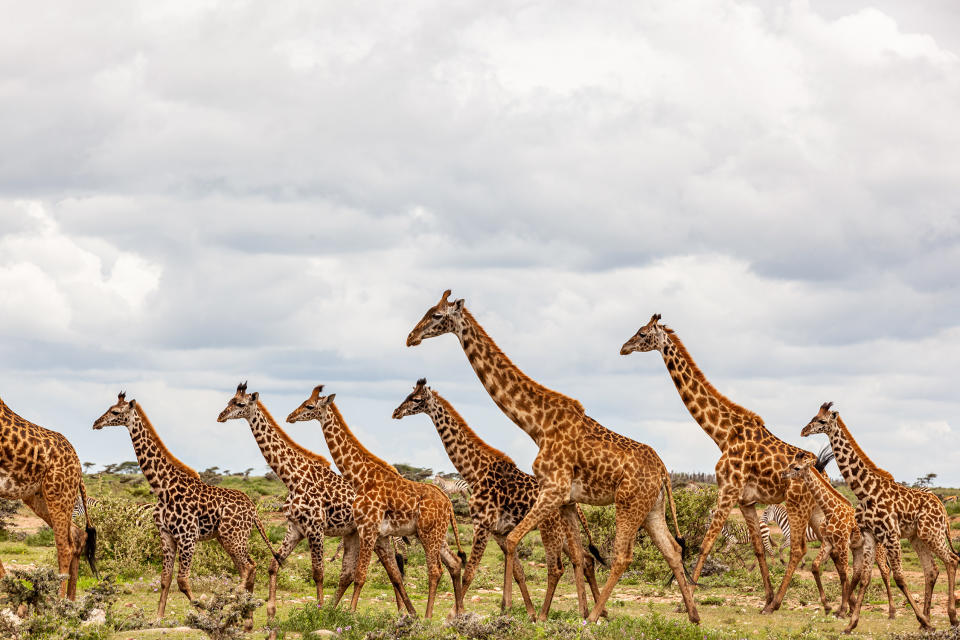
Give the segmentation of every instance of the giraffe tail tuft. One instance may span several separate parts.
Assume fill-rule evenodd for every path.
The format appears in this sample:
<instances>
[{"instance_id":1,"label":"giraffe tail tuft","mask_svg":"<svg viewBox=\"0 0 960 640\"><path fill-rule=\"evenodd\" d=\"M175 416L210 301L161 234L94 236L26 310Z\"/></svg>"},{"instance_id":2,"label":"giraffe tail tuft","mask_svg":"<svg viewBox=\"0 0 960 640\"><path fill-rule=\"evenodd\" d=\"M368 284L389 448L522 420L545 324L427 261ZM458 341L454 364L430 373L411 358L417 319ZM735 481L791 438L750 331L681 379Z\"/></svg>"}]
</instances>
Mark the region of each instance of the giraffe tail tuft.
<instances>
[{"instance_id":1,"label":"giraffe tail tuft","mask_svg":"<svg viewBox=\"0 0 960 640\"><path fill-rule=\"evenodd\" d=\"M82 501L82 505L86 522L85 528L86 534L86 539L84 545L83 553L96 579L100 579L99 573L96 564L96 548L97 532L91 523L87 506L87 498L85 486L81 475L79 486L79 490Z\"/></svg>"},{"instance_id":2,"label":"giraffe tail tuft","mask_svg":"<svg viewBox=\"0 0 960 640\"><path fill-rule=\"evenodd\" d=\"M97 532L95 528L91 526L86 526L86 540L84 546L84 555L96 579L100 579L99 573L96 564L96 546Z\"/></svg>"},{"instance_id":3,"label":"giraffe tail tuft","mask_svg":"<svg viewBox=\"0 0 960 640\"><path fill-rule=\"evenodd\" d=\"M603 566L608 568L608 564L594 543L584 514L579 504L575 504L575 510L588 539L588 552Z\"/></svg>"},{"instance_id":4,"label":"giraffe tail tuft","mask_svg":"<svg viewBox=\"0 0 960 640\"><path fill-rule=\"evenodd\" d=\"M395 552L395 557L401 577L405 577L405 560L402 554Z\"/></svg>"}]
</instances>

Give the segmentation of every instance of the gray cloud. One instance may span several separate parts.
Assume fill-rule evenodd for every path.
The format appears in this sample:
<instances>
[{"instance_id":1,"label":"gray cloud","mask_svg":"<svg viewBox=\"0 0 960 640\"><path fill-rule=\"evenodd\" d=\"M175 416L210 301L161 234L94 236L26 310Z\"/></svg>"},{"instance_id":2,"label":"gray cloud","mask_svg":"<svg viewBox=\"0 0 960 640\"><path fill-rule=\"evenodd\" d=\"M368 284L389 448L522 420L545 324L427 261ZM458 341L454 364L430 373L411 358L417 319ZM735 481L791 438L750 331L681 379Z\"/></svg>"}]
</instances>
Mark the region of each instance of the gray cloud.
<instances>
[{"instance_id":1,"label":"gray cloud","mask_svg":"<svg viewBox=\"0 0 960 640\"><path fill-rule=\"evenodd\" d=\"M492 404L449 336L407 350L402 338L443 289L452 286L514 360L537 380L581 399L600 422L656 447L670 468L709 470L717 453L684 411L656 355L617 356L619 345L655 311L676 329L720 390L764 416L777 434L799 444L798 431L822 400L835 400L876 460L905 480L932 470L956 485L952 431L960 410L950 382L960 351L958 268L960 144L959 17L951 3L760 3L718 0L697 4L478 4L408 3L387 14L364 6L112 3L55 23L25 4L0 27L0 141L9 152L0 161L0 394L24 415L67 433L85 460L110 461L132 456L122 433L93 434L88 427L123 386L141 401L178 456L199 467L244 468L263 464L241 426L212 422L238 380L247 378L280 417L321 381L337 392L346 416L374 449L389 458L449 469L428 422L410 418L395 424L388 416L416 378L426 375L494 443L528 467L536 449ZM304 425L295 435L324 452L317 430Z\"/></svg>"}]
</instances>

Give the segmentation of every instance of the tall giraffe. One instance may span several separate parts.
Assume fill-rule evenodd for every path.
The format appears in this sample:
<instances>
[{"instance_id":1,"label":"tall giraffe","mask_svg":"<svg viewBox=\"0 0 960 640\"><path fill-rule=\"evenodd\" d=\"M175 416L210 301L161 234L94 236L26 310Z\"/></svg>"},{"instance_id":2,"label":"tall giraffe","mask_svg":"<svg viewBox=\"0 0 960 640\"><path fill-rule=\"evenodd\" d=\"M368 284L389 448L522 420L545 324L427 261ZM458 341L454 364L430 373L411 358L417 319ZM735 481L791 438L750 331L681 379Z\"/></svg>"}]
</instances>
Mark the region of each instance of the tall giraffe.
<instances>
[{"instance_id":1,"label":"tall giraffe","mask_svg":"<svg viewBox=\"0 0 960 640\"><path fill-rule=\"evenodd\" d=\"M659 323L661 316L657 313L622 346L620 353L624 356L634 352L659 351L684 404L692 416L723 453L715 468L719 491L715 515L703 540L692 578L696 583L705 562L733 507L738 504L748 527L765 589L766 603L761 613L768 614L779 608L794 573L806 550L805 530L812 516L817 530L823 516L802 481L784 478L783 474L798 452L804 451L777 438L766 428L760 416L723 396L707 379L673 330ZM791 530L797 533L791 537L790 555L785 574L778 591L774 594L760 534L756 506L758 502L769 504L785 502Z\"/></svg>"},{"instance_id":2,"label":"tall giraffe","mask_svg":"<svg viewBox=\"0 0 960 640\"><path fill-rule=\"evenodd\" d=\"M836 411L831 410L832 403L824 403L816 415L801 431L803 437L824 432L828 437L839 467L847 483L860 502L865 537L872 538L886 551L895 582L907 599L923 629L933 629L929 621L932 593L939 573L934 556L940 557L946 567L948 582L947 610L951 626L958 625L954 593L956 568L960 560L952 547L948 517L945 508L935 494L925 490L903 486L896 482L890 473L876 466L859 446ZM903 573L900 538L907 538L919 557L925 577L924 610L918 608L907 588ZM869 585L872 563L868 557L855 581L862 583L847 632L856 626L866 589Z\"/></svg>"},{"instance_id":3,"label":"tall giraffe","mask_svg":"<svg viewBox=\"0 0 960 640\"><path fill-rule=\"evenodd\" d=\"M534 504L539 493L539 485L535 477L521 471L507 455L490 446L479 437L446 399L427 386L426 379L419 379L412 391L393 413L394 420L422 412L431 418L451 461L471 491L469 505L474 526L474 537L470 557L463 574L463 589L465 594L471 584L491 534L505 553L505 538L522 519ZM546 593L539 620L546 620L557 584L564 571L560 554L563 549L572 560L571 546L581 546L577 523L571 526L557 510L542 521L539 526L548 574ZM520 589L528 614L533 620L537 618L526 584L522 566L514 556L513 575ZM586 576L596 601L599 596L592 558L580 551L584 559ZM591 542L590 549L600 559L599 553ZM590 533L584 518L582 522L589 539ZM577 515L583 517L578 507Z\"/></svg>"},{"instance_id":4,"label":"tall giraffe","mask_svg":"<svg viewBox=\"0 0 960 640\"><path fill-rule=\"evenodd\" d=\"M438 583L442 572L441 563L446 566L453 583L455 601L452 615L463 613L463 597L461 567L466 558L462 551L451 501L438 487L405 479L392 466L375 456L356 439L334 403L335 394L321 396L323 385L318 385L304 402L287 417L289 423L311 420L319 421L332 458L357 493L353 508L359 539L351 609L355 612L365 580L372 550L379 537L387 535L416 535L421 542L426 556L429 589L425 617L431 618ZM452 525L460 559L453 555L447 547L445 530ZM397 587L405 594L401 583Z\"/></svg>"},{"instance_id":5,"label":"tall giraffe","mask_svg":"<svg viewBox=\"0 0 960 640\"><path fill-rule=\"evenodd\" d=\"M523 537L560 507L568 522L573 522L574 502L598 505L616 504L615 557L606 583L592 610L587 609L581 558L574 558L575 573L580 611L590 622L597 620L620 577L632 560L632 550L637 531L643 526L666 559L679 585L689 619L699 623L699 615L683 570L681 547L670 478L664 464L653 449L607 429L585 414L581 403L533 381L507 358L465 307L463 299L448 302L451 291L446 290L438 303L429 309L408 336L406 344L413 347L426 339L449 333L457 337L469 361L491 398L509 418L529 435L540 448L532 469L541 486L536 502L506 539L504 599L509 608L511 601L513 553ZM665 501L669 502L677 535L676 539L670 534L664 513ZM571 549L575 557L579 549L575 547Z\"/></svg>"},{"instance_id":6,"label":"tall giraffe","mask_svg":"<svg viewBox=\"0 0 960 640\"><path fill-rule=\"evenodd\" d=\"M197 542L215 538L234 562L240 575L241 583L248 592L253 592L256 565L248 553L248 543L251 527L256 527L275 559L277 555L271 545L251 499L242 491L205 484L200 480L199 474L172 455L162 441L141 406L134 400L126 401L125 392L120 392L116 403L94 422L93 429L99 430L107 426L123 426L127 428L141 470L157 500L153 515L160 534L163 558L161 577L161 592L157 614L157 618L163 618L175 560L179 552L178 588L190 601L194 602L189 580L191 565ZM246 630L252 629L252 614L246 623Z\"/></svg>"},{"instance_id":7,"label":"tall giraffe","mask_svg":"<svg viewBox=\"0 0 960 640\"><path fill-rule=\"evenodd\" d=\"M358 542L352 504L356 495L349 483L330 468L330 462L324 457L305 448L293 441L278 424L260 400L258 392L248 393L245 382L240 384L217 419L221 423L231 419L243 419L247 421L264 458L289 491L283 509L288 521L287 532L278 554L269 567L269 592L267 604L268 624L272 623L276 610L276 588L279 566L292 552L302 539L306 538L309 546L318 604L323 605L323 543L325 537L341 537L345 548L338 585L334 600L335 608L355 575ZM392 583L402 582L401 571L387 539L379 538L375 550ZM394 586L399 611L404 604L410 614L416 613L410 600Z\"/></svg>"},{"instance_id":8,"label":"tall giraffe","mask_svg":"<svg viewBox=\"0 0 960 640\"><path fill-rule=\"evenodd\" d=\"M95 555L96 533L86 512L86 493L79 459L74 449L62 434L36 425L19 416L0 399L0 497L13 500L21 500L53 529L59 572L63 577L59 592L60 597L75 598L80 556L84 555L96 575ZM73 524L72 515L78 492L84 507L87 527L83 531ZM0 578L6 574L0 562Z\"/></svg>"}]
</instances>

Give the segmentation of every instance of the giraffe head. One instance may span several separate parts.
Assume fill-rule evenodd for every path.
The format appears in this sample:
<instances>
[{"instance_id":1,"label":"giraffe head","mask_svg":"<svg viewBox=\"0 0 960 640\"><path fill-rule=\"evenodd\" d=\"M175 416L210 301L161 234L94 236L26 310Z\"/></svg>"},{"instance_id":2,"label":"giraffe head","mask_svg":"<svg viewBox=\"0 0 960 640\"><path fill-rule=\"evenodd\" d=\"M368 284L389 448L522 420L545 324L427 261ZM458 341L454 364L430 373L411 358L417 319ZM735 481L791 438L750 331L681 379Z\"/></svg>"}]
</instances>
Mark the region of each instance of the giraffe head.
<instances>
[{"instance_id":1,"label":"giraffe head","mask_svg":"<svg viewBox=\"0 0 960 640\"><path fill-rule=\"evenodd\" d=\"M661 314L654 314L646 325L643 326L621 347L620 354L625 355L639 351L644 352L662 349L664 345L668 344L669 339L667 335L667 329L658 323L661 318Z\"/></svg>"},{"instance_id":2,"label":"giraffe head","mask_svg":"<svg viewBox=\"0 0 960 640\"><path fill-rule=\"evenodd\" d=\"M793 459L787 467L782 473L783 479L800 478L817 462L817 456L807 451L800 450L795 455Z\"/></svg>"},{"instance_id":3,"label":"giraffe head","mask_svg":"<svg viewBox=\"0 0 960 640\"><path fill-rule=\"evenodd\" d=\"M448 289L444 293L439 302L428 310L410 333L406 341L406 346L415 346L419 344L425 339L435 337L447 333L460 334L463 324L464 299L459 299L452 302L447 301L452 291Z\"/></svg>"},{"instance_id":4,"label":"giraffe head","mask_svg":"<svg viewBox=\"0 0 960 640\"><path fill-rule=\"evenodd\" d=\"M336 394L331 394L327 396L321 395L323 389L323 385L319 385L313 389L309 398L303 402L300 406L288 415L285 422L292 423L301 421L318 420L323 420L330 408L334 400Z\"/></svg>"},{"instance_id":5,"label":"giraffe head","mask_svg":"<svg viewBox=\"0 0 960 640\"><path fill-rule=\"evenodd\" d=\"M406 398L394 411L392 415L393 419L400 419L406 416L427 412L433 406L434 400L434 396L432 391L427 385L426 378L421 378L417 382L412 391Z\"/></svg>"},{"instance_id":6,"label":"giraffe head","mask_svg":"<svg viewBox=\"0 0 960 640\"><path fill-rule=\"evenodd\" d=\"M833 402L827 402L821 405L819 412L814 417L801 431L801 436L805 437L814 434L823 433L829 436L837 432L838 428L838 412L831 410Z\"/></svg>"},{"instance_id":7,"label":"giraffe head","mask_svg":"<svg viewBox=\"0 0 960 640\"><path fill-rule=\"evenodd\" d=\"M247 394L247 383L246 381L238 385L235 394L230 400L218 416L217 421L221 423L231 419L241 418L245 419L253 417L255 413L259 396L258 392Z\"/></svg>"},{"instance_id":8,"label":"giraffe head","mask_svg":"<svg viewBox=\"0 0 960 640\"><path fill-rule=\"evenodd\" d=\"M98 430L106 426L128 426L132 423L136 405L136 400L125 401L125 392L121 391L115 404L108 408L106 412L93 423L93 429Z\"/></svg>"}]
</instances>

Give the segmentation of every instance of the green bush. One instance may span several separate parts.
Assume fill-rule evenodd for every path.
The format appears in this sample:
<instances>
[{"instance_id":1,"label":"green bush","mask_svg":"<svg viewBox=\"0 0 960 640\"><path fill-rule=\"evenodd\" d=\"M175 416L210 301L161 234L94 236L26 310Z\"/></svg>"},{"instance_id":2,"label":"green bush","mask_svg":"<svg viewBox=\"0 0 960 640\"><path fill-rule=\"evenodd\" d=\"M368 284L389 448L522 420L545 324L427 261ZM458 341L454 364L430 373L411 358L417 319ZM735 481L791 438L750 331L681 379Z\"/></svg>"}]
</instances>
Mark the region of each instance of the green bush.
<instances>
[{"instance_id":1,"label":"green bush","mask_svg":"<svg viewBox=\"0 0 960 640\"><path fill-rule=\"evenodd\" d=\"M88 507L90 518L97 530L97 558L101 568L116 574L129 577L141 575L145 569L154 570L159 567L162 557L159 534L153 521L152 510L147 507L125 500L113 498L104 498Z\"/></svg>"},{"instance_id":2,"label":"green bush","mask_svg":"<svg viewBox=\"0 0 960 640\"><path fill-rule=\"evenodd\" d=\"M44 526L39 528L36 533L27 535L24 542L29 546L38 547L54 546L55 542L55 538L53 530L48 526Z\"/></svg>"}]
</instances>

